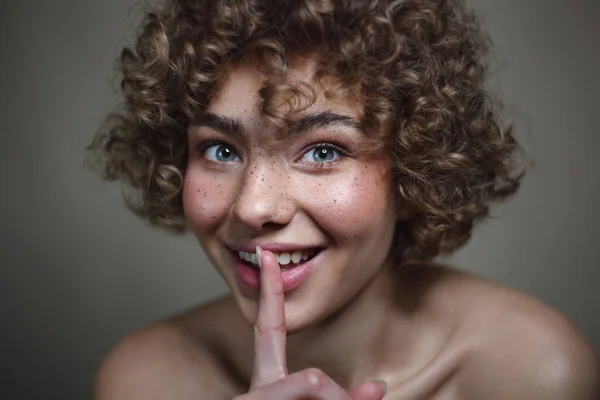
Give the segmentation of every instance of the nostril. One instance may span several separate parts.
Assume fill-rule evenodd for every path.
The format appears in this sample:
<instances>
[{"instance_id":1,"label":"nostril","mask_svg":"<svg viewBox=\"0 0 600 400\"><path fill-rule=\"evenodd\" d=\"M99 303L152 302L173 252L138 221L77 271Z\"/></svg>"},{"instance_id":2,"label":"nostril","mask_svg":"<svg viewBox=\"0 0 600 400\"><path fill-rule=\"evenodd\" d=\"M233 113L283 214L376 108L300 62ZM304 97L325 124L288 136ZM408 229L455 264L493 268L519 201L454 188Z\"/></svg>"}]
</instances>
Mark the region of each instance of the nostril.
<instances>
[{"instance_id":1,"label":"nostril","mask_svg":"<svg viewBox=\"0 0 600 400\"><path fill-rule=\"evenodd\" d=\"M266 230L273 230L273 231L282 229L285 225L286 224L282 224L274 222L268 221L270 222L265 222L262 226L263 229Z\"/></svg>"}]
</instances>

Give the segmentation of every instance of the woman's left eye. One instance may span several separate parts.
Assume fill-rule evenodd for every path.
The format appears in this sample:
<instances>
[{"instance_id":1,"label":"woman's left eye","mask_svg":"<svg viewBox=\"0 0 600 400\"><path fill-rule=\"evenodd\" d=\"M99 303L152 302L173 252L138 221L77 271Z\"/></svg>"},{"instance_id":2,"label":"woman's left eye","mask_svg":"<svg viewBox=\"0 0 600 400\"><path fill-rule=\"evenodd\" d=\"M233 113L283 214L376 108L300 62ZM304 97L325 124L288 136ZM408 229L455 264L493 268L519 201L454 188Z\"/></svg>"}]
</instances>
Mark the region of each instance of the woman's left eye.
<instances>
[{"instance_id":1,"label":"woman's left eye","mask_svg":"<svg viewBox=\"0 0 600 400\"><path fill-rule=\"evenodd\" d=\"M326 145L320 145L313 148L308 151L302 156L301 161L307 162L318 163L324 163L333 161L340 157L342 152L338 149L335 148L338 146Z\"/></svg>"},{"instance_id":2,"label":"woman's left eye","mask_svg":"<svg viewBox=\"0 0 600 400\"><path fill-rule=\"evenodd\" d=\"M208 146L204 150L205 155L209 160L218 162L223 163L228 163L233 162L237 160L238 156L234 148L228 144L222 143L217 143Z\"/></svg>"}]
</instances>

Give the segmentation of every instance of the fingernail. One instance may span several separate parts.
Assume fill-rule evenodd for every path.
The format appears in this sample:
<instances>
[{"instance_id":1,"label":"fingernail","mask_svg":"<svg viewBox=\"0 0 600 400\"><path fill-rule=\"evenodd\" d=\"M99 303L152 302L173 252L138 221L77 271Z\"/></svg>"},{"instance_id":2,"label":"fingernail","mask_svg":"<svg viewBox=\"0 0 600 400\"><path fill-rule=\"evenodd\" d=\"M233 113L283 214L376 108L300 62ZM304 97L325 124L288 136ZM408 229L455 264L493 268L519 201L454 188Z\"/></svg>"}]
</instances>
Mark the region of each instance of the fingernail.
<instances>
[{"instance_id":1,"label":"fingernail","mask_svg":"<svg viewBox=\"0 0 600 400\"><path fill-rule=\"evenodd\" d=\"M263 266L262 261L262 250L260 246L256 246L256 253L258 264L259 269L262 269Z\"/></svg>"},{"instance_id":2,"label":"fingernail","mask_svg":"<svg viewBox=\"0 0 600 400\"><path fill-rule=\"evenodd\" d=\"M376 382L381 386L384 393L383 392L384 397L387 392L388 388L387 383L383 380L377 380Z\"/></svg>"}]
</instances>

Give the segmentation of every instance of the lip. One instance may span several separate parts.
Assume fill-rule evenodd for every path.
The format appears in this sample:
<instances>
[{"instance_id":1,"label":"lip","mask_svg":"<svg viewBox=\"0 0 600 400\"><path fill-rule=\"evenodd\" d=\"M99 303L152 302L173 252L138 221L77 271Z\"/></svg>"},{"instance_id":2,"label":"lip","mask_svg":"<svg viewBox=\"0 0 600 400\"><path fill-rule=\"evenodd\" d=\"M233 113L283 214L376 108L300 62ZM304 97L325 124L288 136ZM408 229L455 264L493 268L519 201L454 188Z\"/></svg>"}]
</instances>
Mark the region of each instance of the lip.
<instances>
[{"instance_id":1,"label":"lip","mask_svg":"<svg viewBox=\"0 0 600 400\"><path fill-rule=\"evenodd\" d=\"M321 251L313 257L313 258L297 267L281 272L284 293L290 291L301 285L311 274L320 261L324 252L325 251ZM256 291L260 290L260 273L258 269L248 266L244 261L240 259L236 250L230 249L230 252L238 280L245 286ZM294 249L301 249L298 246Z\"/></svg>"},{"instance_id":2,"label":"lip","mask_svg":"<svg viewBox=\"0 0 600 400\"><path fill-rule=\"evenodd\" d=\"M259 246L263 249L275 253L302 251L316 248L321 249L326 246L316 244L314 245L301 245L293 243L258 243L248 242L250 243L236 244L226 244L226 247L236 252L256 253L256 247Z\"/></svg>"}]
</instances>

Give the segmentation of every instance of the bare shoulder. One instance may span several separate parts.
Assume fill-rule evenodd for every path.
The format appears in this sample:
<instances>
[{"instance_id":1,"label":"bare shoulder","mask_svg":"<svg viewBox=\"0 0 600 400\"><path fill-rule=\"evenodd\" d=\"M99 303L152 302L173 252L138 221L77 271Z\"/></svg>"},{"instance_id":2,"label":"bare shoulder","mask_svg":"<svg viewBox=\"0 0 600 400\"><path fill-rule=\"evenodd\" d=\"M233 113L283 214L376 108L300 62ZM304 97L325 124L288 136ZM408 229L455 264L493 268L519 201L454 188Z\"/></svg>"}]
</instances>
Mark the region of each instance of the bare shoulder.
<instances>
[{"instance_id":1,"label":"bare shoulder","mask_svg":"<svg viewBox=\"0 0 600 400\"><path fill-rule=\"evenodd\" d=\"M581 334L566 317L532 297L463 273L453 271L441 286L437 294L442 299L452 295L456 297L450 303L461 311L462 320L455 336L468 340L469 353L456 376L458 399L505 399L510 398L584 400L597 399L599 394L600 370L594 350Z\"/></svg>"},{"instance_id":2,"label":"bare shoulder","mask_svg":"<svg viewBox=\"0 0 600 400\"><path fill-rule=\"evenodd\" d=\"M210 329L202 330L199 325L214 326L210 319L214 311L224 307L222 301L195 309L127 335L110 351L101 364L96 375L94 399L128 400L195 399L222 399L232 398L236 394L235 385L219 352L217 344L211 342ZM195 326L191 325L192 315Z\"/></svg>"}]
</instances>

